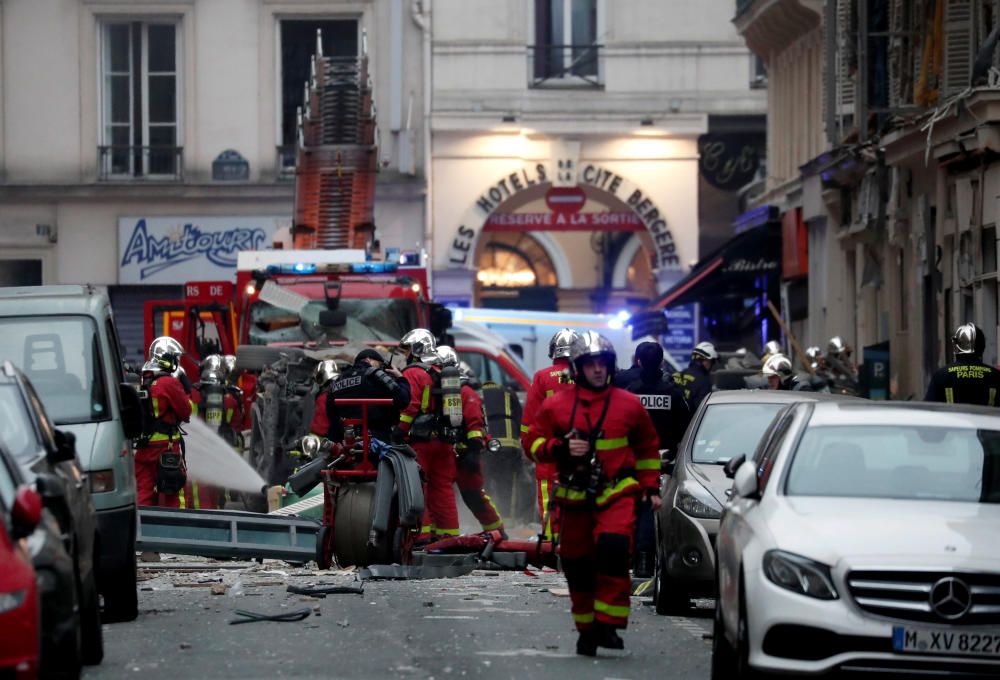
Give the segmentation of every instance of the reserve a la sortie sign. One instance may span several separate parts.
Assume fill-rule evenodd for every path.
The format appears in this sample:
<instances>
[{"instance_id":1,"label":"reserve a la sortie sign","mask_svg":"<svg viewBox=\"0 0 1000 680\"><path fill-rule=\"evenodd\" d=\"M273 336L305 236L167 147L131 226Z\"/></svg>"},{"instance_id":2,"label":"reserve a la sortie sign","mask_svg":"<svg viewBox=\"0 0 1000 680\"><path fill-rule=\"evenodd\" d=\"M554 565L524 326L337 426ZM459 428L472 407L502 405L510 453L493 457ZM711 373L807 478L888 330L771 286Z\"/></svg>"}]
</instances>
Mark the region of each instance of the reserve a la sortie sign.
<instances>
[{"instance_id":1,"label":"reserve a la sortie sign","mask_svg":"<svg viewBox=\"0 0 1000 680\"><path fill-rule=\"evenodd\" d=\"M186 217L157 217L123 217L119 219L119 284L180 284L194 280L228 279L234 277L238 252L246 250L257 250L270 246L277 229L291 224L288 216Z\"/></svg>"}]
</instances>

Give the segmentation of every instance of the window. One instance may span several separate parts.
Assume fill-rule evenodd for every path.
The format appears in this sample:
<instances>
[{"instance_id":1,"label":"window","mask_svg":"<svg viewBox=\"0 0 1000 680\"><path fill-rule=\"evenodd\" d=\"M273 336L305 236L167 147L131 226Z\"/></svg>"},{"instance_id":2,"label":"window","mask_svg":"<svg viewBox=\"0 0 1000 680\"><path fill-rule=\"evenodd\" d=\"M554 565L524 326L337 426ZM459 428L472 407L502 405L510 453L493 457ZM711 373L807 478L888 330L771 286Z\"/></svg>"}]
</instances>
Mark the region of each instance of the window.
<instances>
[{"instance_id":1,"label":"window","mask_svg":"<svg viewBox=\"0 0 1000 680\"><path fill-rule=\"evenodd\" d=\"M103 24L101 58L102 79L100 173L101 179L146 178L178 178L181 171L181 152L178 117L179 70L177 24L170 22L144 22L110 21Z\"/></svg>"},{"instance_id":2,"label":"window","mask_svg":"<svg viewBox=\"0 0 1000 680\"><path fill-rule=\"evenodd\" d=\"M297 109L303 105L304 88L310 77L312 59L316 52L318 31L322 36L323 54L327 56L356 59L359 53L358 40L358 25L355 19L341 20L281 20L280 28L281 135L278 146L280 169L285 170L294 168L297 121Z\"/></svg>"},{"instance_id":3,"label":"window","mask_svg":"<svg viewBox=\"0 0 1000 680\"><path fill-rule=\"evenodd\" d=\"M556 82L570 82L578 84L600 85L598 31L598 0L535 0L535 44L532 50L533 62L532 68L533 86Z\"/></svg>"},{"instance_id":4,"label":"window","mask_svg":"<svg viewBox=\"0 0 1000 680\"><path fill-rule=\"evenodd\" d=\"M692 463L723 464L741 455L751 456L753 450L775 416L782 408L783 404L763 403L742 403L738 404L719 404L711 405L706 409L698 428L692 450Z\"/></svg>"}]
</instances>

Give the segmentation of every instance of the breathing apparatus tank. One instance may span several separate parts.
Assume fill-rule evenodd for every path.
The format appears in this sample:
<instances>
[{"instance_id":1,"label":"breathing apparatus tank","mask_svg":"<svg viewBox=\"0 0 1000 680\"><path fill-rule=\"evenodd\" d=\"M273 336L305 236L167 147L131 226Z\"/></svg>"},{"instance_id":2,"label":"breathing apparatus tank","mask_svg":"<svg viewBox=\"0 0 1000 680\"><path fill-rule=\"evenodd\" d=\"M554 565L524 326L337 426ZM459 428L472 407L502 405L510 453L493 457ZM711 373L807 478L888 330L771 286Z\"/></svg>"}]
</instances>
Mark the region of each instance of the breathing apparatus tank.
<instances>
[{"instance_id":1,"label":"breathing apparatus tank","mask_svg":"<svg viewBox=\"0 0 1000 680\"><path fill-rule=\"evenodd\" d=\"M441 368L440 377L442 404L442 414L451 427L458 428L463 424L463 417L461 391L461 373L457 365L446 365Z\"/></svg>"}]
</instances>

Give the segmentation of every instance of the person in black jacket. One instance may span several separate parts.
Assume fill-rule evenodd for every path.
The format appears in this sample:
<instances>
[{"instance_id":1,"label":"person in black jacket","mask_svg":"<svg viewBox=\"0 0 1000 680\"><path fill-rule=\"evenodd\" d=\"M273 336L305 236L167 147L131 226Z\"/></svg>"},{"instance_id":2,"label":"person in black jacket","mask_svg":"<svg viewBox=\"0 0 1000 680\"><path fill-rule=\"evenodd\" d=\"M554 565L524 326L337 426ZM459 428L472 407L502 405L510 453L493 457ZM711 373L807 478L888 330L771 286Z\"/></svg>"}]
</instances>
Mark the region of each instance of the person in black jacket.
<instances>
[{"instance_id":1,"label":"person in black jacket","mask_svg":"<svg viewBox=\"0 0 1000 680\"><path fill-rule=\"evenodd\" d=\"M685 398L692 413L696 411L702 401L713 390L713 386L710 374L718 359L718 354L713 344L709 342L701 342L693 348L691 361L686 371L675 373L673 377L674 382L681 386L684 390Z\"/></svg>"},{"instance_id":2,"label":"person in black jacket","mask_svg":"<svg viewBox=\"0 0 1000 680\"><path fill-rule=\"evenodd\" d=\"M986 406L1000 406L1000 371L982 362L986 340L982 330L973 323L967 323L957 328L952 340L956 361L939 369L932 375L924 400L929 401L951 403L961 403Z\"/></svg>"},{"instance_id":3,"label":"person in black jacket","mask_svg":"<svg viewBox=\"0 0 1000 680\"><path fill-rule=\"evenodd\" d=\"M628 391L637 395L650 416L659 437L659 446L662 456L665 449L670 451L670 457L675 456L691 417L691 412L685 399L684 390L677 384L663 375L662 366L664 354L662 347L656 342L643 342L636 349L635 358L637 371L628 383L619 385ZM649 578L653 574L655 543L655 533L652 508L648 502L639 501L637 512L633 573L636 578Z\"/></svg>"},{"instance_id":4,"label":"person in black jacket","mask_svg":"<svg viewBox=\"0 0 1000 680\"><path fill-rule=\"evenodd\" d=\"M384 357L376 349L364 349L355 357L354 364L329 385L329 395L325 403L331 432L326 436L333 441L342 441L344 437L342 418L362 418L362 406L336 406L335 399L360 399L393 398L393 405L373 406L368 407L368 423L370 435L387 443L391 441L391 431L399 420L399 412L410 402L410 389L408 381L395 369L388 365ZM359 427L355 437L360 438L362 434Z\"/></svg>"}]
</instances>

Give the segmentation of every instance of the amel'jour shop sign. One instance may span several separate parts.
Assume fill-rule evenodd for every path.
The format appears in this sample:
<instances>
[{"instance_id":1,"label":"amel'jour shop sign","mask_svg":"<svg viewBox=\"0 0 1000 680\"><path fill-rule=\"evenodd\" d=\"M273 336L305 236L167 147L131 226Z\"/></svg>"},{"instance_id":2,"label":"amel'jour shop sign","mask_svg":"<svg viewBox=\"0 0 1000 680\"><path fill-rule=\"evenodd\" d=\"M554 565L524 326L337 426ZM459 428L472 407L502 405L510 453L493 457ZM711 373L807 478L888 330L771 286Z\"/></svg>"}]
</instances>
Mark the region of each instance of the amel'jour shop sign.
<instances>
[{"instance_id":1,"label":"amel'jour shop sign","mask_svg":"<svg viewBox=\"0 0 1000 680\"><path fill-rule=\"evenodd\" d=\"M118 224L119 264L119 284L180 284L194 280L229 279L235 275L238 251L257 250L270 246L277 229L292 225L289 216L187 217L158 217L121 217Z\"/></svg>"}]
</instances>

